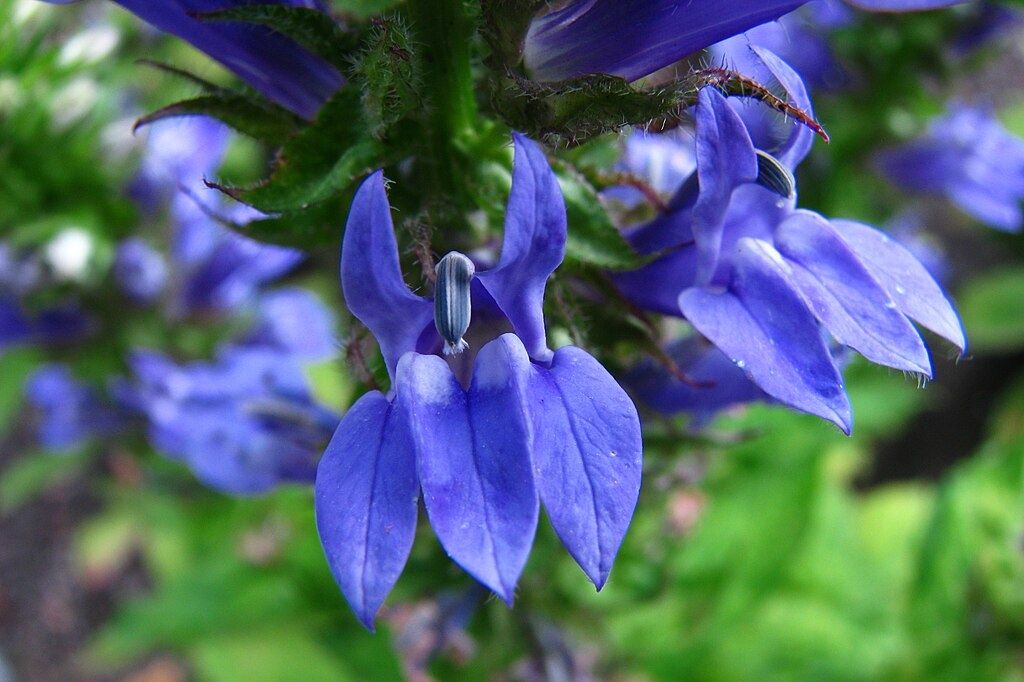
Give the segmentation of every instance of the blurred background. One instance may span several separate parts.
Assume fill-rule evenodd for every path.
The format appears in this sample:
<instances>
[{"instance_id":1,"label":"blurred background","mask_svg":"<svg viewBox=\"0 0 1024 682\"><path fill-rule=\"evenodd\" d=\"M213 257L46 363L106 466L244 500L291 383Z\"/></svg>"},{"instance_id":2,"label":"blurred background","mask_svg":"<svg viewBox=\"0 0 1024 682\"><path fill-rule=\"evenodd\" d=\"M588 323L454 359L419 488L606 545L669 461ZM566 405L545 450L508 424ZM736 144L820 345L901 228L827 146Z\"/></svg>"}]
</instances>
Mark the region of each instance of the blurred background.
<instances>
[{"instance_id":1,"label":"blurred background","mask_svg":"<svg viewBox=\"0 0 1024 682\"><path fill-rule=\"evenodd\" d=\"M487 594L448 560L425 524L376 634L367 633L352 617L328 571L314 527L310 476L339 416L380 367L365 358L376 350L347 320L337 286L337 248L303 252L248 241L224 226L255 224L264 218L205 187L203 177L254 183L271 163L266 149L208 120L174 119L132 130L139 117L196 92L196 85L142 60L174 64L219 84L231 77L185 43L159 35L110 2L55 7L32 0L0 0L0 682L48 680L214 681L419 680L1024 680L1024 240L1017 225L965 211L947 196L907 193L887 176L879 153L929 133L929 126L959 105L984 107L1011 136L1024 137L1024 12L985 2L919 15L851 15L832 24L806 10L787 26L789 44L815 45L815 105L834 142L818 146L799 177L803 206L884 226L912 245L956 299L971 343L964 359L934 341L935 380L927 383L853 359L846 372L857 424L851 438L812 417L761 404L702 419L645 417L645 480L637 513L607 587L597 595L543 520L513 611ZM384 0L344 0L334 8L354 22L394 4ZM997 157L1007 149L997 144L972 150Z\"/></svg>"}]
</instances>

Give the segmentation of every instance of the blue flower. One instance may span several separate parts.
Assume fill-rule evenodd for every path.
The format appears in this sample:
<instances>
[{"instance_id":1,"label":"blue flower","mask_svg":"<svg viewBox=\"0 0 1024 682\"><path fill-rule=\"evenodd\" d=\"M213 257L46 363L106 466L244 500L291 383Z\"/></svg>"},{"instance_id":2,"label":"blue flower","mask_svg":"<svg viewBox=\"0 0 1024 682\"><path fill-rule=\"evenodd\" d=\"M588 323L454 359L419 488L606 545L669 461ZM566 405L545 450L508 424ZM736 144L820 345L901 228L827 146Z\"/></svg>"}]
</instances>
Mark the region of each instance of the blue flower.
<instances>
[{"instance_id":1,"label":"blue flower","mask_svg":"<svg viewBox=\"0 0 1024 682\"><path fill-rule=\"evenodd\" d=\"M640 2L625 2L621 0L576 0L533 19L524 46L524 64L535 80L552 81L599 73L619 76L632 81L652 73L708 46L778 17L804 4L807 0L736 0L726 3L715 0L694 0L685 4L674 0L648 0Z\"/></svg>"},{"instance_id":2,"label":"blue flower","mask_svg":"<svg viewBox=\"0 0 1024 682\"><path fill-rule=\"evenodd\" d=\"M0 296L0 352L7 348L30 340L32 336L31 322L27 317L18 301L8 296Z\"/></svg>"},{"instance_id":3,"label":"blue flower","mask_svg":"<svg viewBox=\"0 0 1024 682\"><path fill-rule=\"evenodd\" d=\"M572 0L536 17L530 25L524 44L524 64L531 77L540 81L554 81L592 74L608 74L634 81L714 44L776 19L806 4L808 0L735 0L725 3L715 0L693 0L683 3L673 0L646 0L631 2L620 0ZM849 4L868 10L892 12L932 9L961 3L967 0L849 0ZM841 16L836 7L817 7L814 12L826 22Z\"/></svg>"},{"instance_id":4,"label":"blue flower","mask_svg":"<svg viewBox=\"0 0 1024 682\"><path fill-rule=\"evenodd\" d=\"M148 303L160 296L167 285L169 272L167 263L162 254L140 238L135 237L124 240L118 247L113 269L115 278L122 291L133 300L140 303Z\"/></svg>"},{"instance_id":5,"label":"blue flower","mask_svg":"<svg viewBox=\"0 0 1024 682\"><path fill-rule=\"evenodd\" d=\"M672 342L665 351L683 376L676 376L666 371L663 365L649 358L642 361L624 377L624 381L641 401L662 415L669 416L684 412L694 415L696 426L700 426L722 410L760 400L769 400L768 396L751 381L744 372L721 351L698 336L692 336Z\"/></svg>"},{"instance_id":6,"label":"blue flower","mask_svg":"<svg viewBox=\"0 0 1024 682\"><path fill-rule=\"evenodd\" d=\"M211 177L220 166L228 146L231 131L226 125L212 118L203 116L191 116L182 118L165 119L151 124L145 128L147 136L137 177L132 187L133 196L148 211L156 210L181 191L196 196L205 189L204 179Z\"/></svg>"},{"instance_id":7,"label":"blue flower","mask_svg":"<svg viewBox=\"0 0 1024 682\"><path fill-rule=\"evenodd\" d=\"M29 379L25 388L26 402L36 410L37 416L36 437L41 446L50 450L66 451L82 444L90 438L109 432L117 423L116 413L101 402L96 393L73 377L68 367L58 364L50 364L39 367Z\"/></svg>"},{"instance_id":8,"label":"blue flower","mask_svg":"<svg viewBox=\"0 0 1024 682\"><path fill-rule=\"evenodd\" d=\"M470 351L442 358L442 339L433 322L434 301L413 294L403 281L383 176L378 172L365 181L354 199L344 238L341 272L347 307L375 334L393 382L389 395L374 391L361 397L344 417L319 466L315 492L317 525L332 572L359 619L368 627L403 568L413 543L420 489L430 522L447 553L479 581L510 603L533 541L541 500L560 539L596 586L603 586L630 520L639 493L642 449L638 415L627 395L595 359L576 347L548 349L542 307L546 281L565 256L566 214L559 186L541 150L526 138L515 136L515 164L501 256L496 266L467 279L449 279L436 291L439 311L473 312L467 334Z\"/></svg>"},{"instance_id":9,"label":"blue flower","mask_svg":"<svg viewBox=\"0 0 1024 682\"><path fill-rule=\"evenodd\" d=\"M833 53L828 40L828 31L851 22L854 12L837 0L819 0L808 4L799 11L788 14L776 21L763 24L712 46L710 51L714 58L729 68L748 75L759 69L759 62L751 53L749 46L755 45L773 52L796 70L807 83L814 87L825 87L834 86L842 82L844 74Z\"/></svg>"},{"instance_id":10,"label":"blue flower","mask_svg":"<svg viewBox=\"0 0 1024 682\"><path fill-rule=\"evenodd\" d=\"M137 351L130 360L135 383L122 389L122 401L147 418L150 441L163 453L188 465L202 482L220 491L236 494L259 494L286 482L312 483L318 457L339 419L312 399L300 365L295 357L271 348L226 346L213 363L193 363L182 366L155 352Z\"/></svg>"},{"instance_id":11,"label":"blue flower","mask_svg":"<svg viewBox=\"0 0 1024 682\"><path fill-rule=\"evenodd\" d=\"M957 315L938 285L912 254L879 230L853 221L827 219L819 214L796 208L796 195L786 196L764 186L759 156L739 115L717 91L707 88L700 92L696 115L697 170L672 199L667 212L628 235L639 252L662 255L644 268L617 276L618 287L641 307L684 318L742 369L758 387L775 400L833 421L848 433L852 426L850 405L824 333L877 363L930 377L932 362L912 319L963 349L966 341ZM769 52L756 52L801 109L811 110L805 89L793 71ZM791 171L805 157L813 137L810 131L796 126L787 140L777 148L778 160Z\"/></svg>"},{"instance_id":12,"label":"blue flower","mask_svg":"<svg viewBox=\"0 0 1024 682\"><path fill-rule=\"evenodd\" d=\"M1024 20L1024 11L996 4L992 2L983 1L977 3L966 20L963 30L958 34L954 44L954 50L961 55L983 47L997 41L1005 35L1020 27Z\"/></svg>"},{"instance_id":13,"label":"blue flower","mask_svg":"<svg viewBox=\"0 0 1024 682\"><path fill-rule=\"evenodd\" d=\"M120 5L159 29L182 38L221 63L270 99L304 117L311 118L326 100L343 85L344 79L335 68L289 39L267 28L233 22L203 22L192 15L253 3L245 0L114 0ZM316 0L267 0L265 4L277 4L322 9ZM45 0L52 3L67 4L75 0Z\"/></svg>"},{"instance_id":14,"label":"blue flower","mask_svg":"<svg viewBox=\"0 0 1024 682\"><path fill-rule=\"evenodd\" d=\"M621 155L615 169L643 179L656 194L667 197L694 171L696 162L693 151L692 139L681 129L662 134L653 134L636 128L623 139ZM615 199L631 209L643 201L644 194L634 187L614 186L603 191L606 197Z\"/></svg>"},{"instance_id":15,"label":"blue flower","mask_svg":"<svg viewBox=\"0 0 1024 682\"><path fill-rule=\"evenodd\" d=\"M260 243L231 230L226 225L243 225L266 216L253 208L225 197L222 193L208 191L203 182L220 167L232 131L227 126L211 118L196 116L158 122L148 128L149 135L134 188L136 196L147 210L152 211L168 206L173 227L170 271L171 289L169 299L172 314L179 315L229 311L254 302L261 287L294 269L304 258L299 250ZM142 258L139 246L133 243L125 257ZM155 262L148 262L148 276L156 277Z\"/></svg>"},{"instance_id":16,"label":"blue flower","mask_svg":"<svg viewBox=\"0 0 1024 682\"><path fill-rule=\"evenodd\" d=\"M22 296L39 285L43 278L42 266L38 258L29 255L5 242L0 242L0 293L10 296Z\"/></svg>"},{"instance_id":17,"label":"blue flower","mask_svg":"<svg viewBox=\"0 0 1024 682\"><path fill-rule=\"evenodd\" d=\"M37 253L18 250L5 243L0 243L0 352L10 346L27 343L40 343L48 345L64 345L78 340L90 331L90 320L75 301L69 300L40 311L32 310L26 303L27 297L47 283L43 265Z\"/></svg>"},{"instance_id":18,"label":"blue flower","mask_svg":"<svg viewBox=\"0 0 1024 682\"><path fill-rule=\"evenodd\" d=\"M256 320L246 339L246 344L275 348L299 359L313 361L329 359L337 354L338 342L334 332L335 318L313 293L301 288L283 288L263 294L259 300Z\"/></svg>"},{"instance_id":19,"label":"blue flower","mask_svg":"<svg viewBox=\"0 0 1024 682\"><path fill-rule=\"evenodd\" d=\"M221 223L244 224L263 216L252 208L236 202L203 207L193 196L180 193L172 199L171 212L175 226L174 243L172 251L179 274L180 285L174 295L175 312L199 313L232 310L254 301L261 286L279 278L296 267L304 258L302 252L294 249L261 243L230 230Z\"/></svg>"},{"instance_id":20,"label":"blue flower","mask_svg":"<svg viewBox=\"0 0 1024 682\"><path fill-rule=\"evenodd\" d=\"M947 114L933 121L923 136L900 147L881 153L879 163L883 171L892 182L908 190L945 196L967 213L995 228L1015 232L1024 227L1024 213L1021 206L1024 199L1024 141L1008 132L989 109L955 104Z\"/></svg>"}]
</instances>

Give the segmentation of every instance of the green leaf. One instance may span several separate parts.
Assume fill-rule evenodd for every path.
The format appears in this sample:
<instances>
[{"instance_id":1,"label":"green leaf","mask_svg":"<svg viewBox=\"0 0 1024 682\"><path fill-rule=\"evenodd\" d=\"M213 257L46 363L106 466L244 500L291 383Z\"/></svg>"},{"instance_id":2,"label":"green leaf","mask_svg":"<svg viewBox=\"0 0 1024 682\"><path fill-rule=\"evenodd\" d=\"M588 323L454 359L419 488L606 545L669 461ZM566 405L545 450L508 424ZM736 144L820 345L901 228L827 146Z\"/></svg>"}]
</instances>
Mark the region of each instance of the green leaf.
<instances>
[{"instance_id":1,"label":"green leaf","mask_svg":"<svg viewBox=\"0 0 1024 682\"><path fill-rule=\"evenodd\" d=\"M1006 352L1024 347L1024 268L1015 268L988 274L971 281L959 296L959 304L971 349L980 352Z\"/></svg>"},{"instance_id":2,"label":"green leaf","mask_svg":"<svg viewBox=\"0 0 1024 682\"><path fill-rule=\"evenodd\" d=\"M323 106L315 122L290 139L283 147L268 178L251 188L215 185L231 196L267 213L297 211L326 200L343 190L360 177L384 165L388 159L383 143L368 137L360 103L360 94L356 88L344 88Z\"/></svg>"},{"instance_id":3,"label":"green leaf","mask_svg":"<svg viewBox=\"0 0 1024 682\"><path fill-rule=\"evenodd\" d=\"M205 21L236 21L266 26L298 43L326 61L343 71L350 65L350 57L358 45L358 35L344 31L329 15L316 9L273 4L256 4L233 7L210 12L198 13L197 17Z\"/></svg>"},{"instance_id":4,"label":"green leaf","mask_svg":"<svg viewBox=\"0 0 1024 682\"><path fill-rule=\"evenodd\" d=\"M568 220L567 256L576 262L612 270L624 270L638 267L645 262L627 243L606 212L596 191L584 178L571 171L560 169L557 174L565 201Z\"/></svg>"},{"instance_id":5,"label":"green leaf","mask_svg":"<svg viewBox=\"0 0 1024 682\"><path fill-rule=\"evenodd\" d=\"M190 656L200 679L209 682L232 682L243 679L249 682L342 682L356 679L339 660L309 634L296 626L291 628L277 627L273 630L207 638L199 641L192 649Z\"/></svg>"},{"instance_id":6,"label":"green leaf","mask_svg":"<svg viewBox=\"0 0 1024 682\"><path fill-rule=\"evenodd\" d=\"M192 565L172 583L141 599L125 603L89 646L86 656L89 663L96 668L122 665L159 648L188 649L218 634L252 631L272 619L292 619L303 607L296 586L268 575L258 575L232 564L230 552L213 553L202 565Z\"/></svg>"},{"instance_id":7,"label":"green leaf","mask_svg":"<svg viewBox=\"0 0 1024 682\"><path fill-rule=\"evenodd\" d=\"M141 59L139 64L153 68L189 82L197 86L204 92L216 92L222 90L223 88L210 81L187 70L155 60Z\"/></svg>"},{"instance_id":8,"label":"green leaf","mask_svg":"<svg viewBox=\"0 0 1024 682\"><path fill-rule=\"evenodd\" d=\"M128 559L140 534L138 521L132 513L137 510L116 507L86 521L78 530L75 539L75 558L77 567L86 574L113 575Z\"/></svg>"},{"instance_id":9,"label":"green leaf","mask_svg":"<svg viewBox=\"0 0 1024 682\"><path fill-rule=\"evenodd\" d=\"M607 132L618 130L630 124L648 122L680 109L681 105L695 100L695 94L689 91L682 93L673 88L660 88L644 91L635 88L622 78L602 75L594 75L553 83L537 83L510 76L495 84L494 98L495 107L510 127L554 146L575 146Z\"/></svg>"},{"instance_id":10,"label":"green leaf","mask_svg":"<svg viewBox=\"0 0 1024 682\"><path fill-rule=\"evenodd\" d=\"M239 92L223 89L218 89L200 96L171 104L141 118L135 123L135 129L167 118L197 115L206 115L218 119L237 131L273 146L280 146L291 136L302 123L300 119L288 111L270 102Z\"/></svg>"},{"instance_id":11,"label":"green leaf","mask_svg":"<svg viewBox=\"0 0 1024 682\"><path fill-rule=\"evenodd\" d=\"M27 346L18 348L9 348L0 353L0 377L4 377L0 383L0 436L4 435L10 422L22 405L23 397L23 387L25 382L41 361L40 352L35 348Z\"/></svg>"},{"instance_id":12,"label":"green leaf","mask_svg":"<svg viewBox=\"0 0 1024 682\"><path fill-rule=\"evenodd\" d=\"M18 460L5 471L0 479L0 513L7 513L21 506L52 486L69 479L81 471L88 459L80 453L69 455L39 452Z\"/></svg>"},{"instance_id":13,"label":"green leaf","mask_svg":"<svg viewBox=\"0 0 1024 682\"><path fill-rule=\"evenodd\" d=\"M283 212L278 215L250 222L244 225L229 225L238 232L257 241L307 250L323 246L339 246L343 231L343 218L346 214L352 191L345 191L341 201L329 201L311 206L305 209Z\"/></svg>"}]
</instances>

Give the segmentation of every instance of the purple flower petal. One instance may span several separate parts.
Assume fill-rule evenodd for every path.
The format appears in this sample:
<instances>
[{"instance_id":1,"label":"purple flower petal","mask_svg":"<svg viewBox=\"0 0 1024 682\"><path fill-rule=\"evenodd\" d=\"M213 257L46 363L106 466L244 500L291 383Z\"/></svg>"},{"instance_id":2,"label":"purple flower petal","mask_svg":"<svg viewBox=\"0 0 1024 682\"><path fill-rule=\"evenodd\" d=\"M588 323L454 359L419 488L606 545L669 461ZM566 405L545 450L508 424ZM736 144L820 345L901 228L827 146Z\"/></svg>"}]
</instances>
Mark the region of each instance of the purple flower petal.
<instances>
[{"instance_id":1,"label":"purple flower petal","mask_svg":"<svg viewBox=\"0 0 1024 682\"><path fill-rule=\"evenodd\" d=\"M362 623L372 631L375 616L403 569L412 546L416 529L418 489L413 444L404 415L379 392L371 392L359 399L342 420L319 465L315 486L315 505L317 528L332 572L344 595Z\"/></svg>"},{"instance_id":2,"label":"purple flower petal","mask_svg":"<svg viewBox=\"0 0 1024 682\"><path fill-rule=\"evenodd\" d=\"M692 227L699 254L697 281L702 284L709 283L717 266L723 233L723 224L734 190L739 186L756 180L758 173L756 154L743 121L726 100L715 88L707 87L701 90L696 111L697 127L696 139L697 163L700 191L692 211Z\"/></svg>"},{"instance_id":3,"label":"purple flower petal","mask_svg":"<svg viewBox=\"0 0 1024 682\"><path fill-rule=\"evenodd\" d=\"M511 605L516 583L525 564L535 533L540 508L530 458L530 424L524 397L532 369L527 353L515 335L507 334L483 347L478 354L470 390L464 391L442 358L411 353L402 358L397 372L398 404L408 413L417 453L417 468L430 521L443 547L464 569Z\"/></svg>"},{"instance_id":4,"label":"purple flower petal","mask_svg":"<svg viewBox=\"0 0 1024 682\"><path fill-rule=\"evenodd\" d=\"M896 302L860 261L824 218L808 211L797 211L777 229L775 245L793 268L791 279L808 301L813 312L839 342L854 349L875 363L931 376L931 364L927 349L911 323L898 309Z\"/></svg>"},{"instance_id":5,"label":"purple flower petal","mask_svg":"<svg viewBox=\"0 0 1024 682\"><path fill-rule=\"evenodd\" d=\"M808 3L802 10L790 13L773 22L763 24L715 45L710 48L716 60L733 69L752 77L764 67L751 49L755 46L769 50L794 69L803 80L815 88L833 89L845 80L845 75L833 52L828 39L829 30L852 21L853 11L838 0ZM764 84L767 79L757 78ZM759 108L761 103L753 103Z\"/></svg>"},{"instance_id":6,"label":"purple flower petal","mask_svg":"<svg viewBox=\"0 0 1024 682\"><path fill-rule=\"evenodd\" d=\"M417 341L424 330L433 323L433 306L430 301L413 294L404 282L399 262L397 245L382 171L378 171L364 181L353 200L344 237L341 264L341 277L345 300L350 311L371 330L378 342L390 375L394 378L398 361L405 353L415 350Z\"/></svg>"},{"instance_id":7,"label":"purple flower petal","mask_svg":"<svg viewBox=\"0 0 1024 682\"><path fill-rule=\"evenodd\" d=\"M766 49L753 45L749 48L774 80L782 86L788 102L813 117L814 113L812 103L803 80L792 68L776 55ZM790 134L779 148L769 150L778 160L791 169L795 169L805 158L813 145L816 134L811 128L797 121L789 122Z\"/></svg>"},{"instance_id":8,"label":"purple flower petal","mask_svg":"<svg viewBox=\"0 0 1024 682\"><path fill-rule=\"evenodd\" d=\"M923 266L910 252L887 235L869 226L846 220L833 220L832 224L842 238L895 301L900 311L923 326L950 341L962 351L966 350L966 340L962 324L956 311L939 286Z\"/></svg>"},{"instance_id":9,"label":"purple flower petal","mask_svg":"<svg viewBox=\"0 0 1024 682\"><path fill-rule=\"evenodd\" d=\"M114 0L119 4L157 28L187 41L227 67L269 98L302 116L312 118L323 103L344 84L344 79L333 67L289 39L266 28L242 23L206 22L193 18L192 14L257 3L246 0ZM257 0L264 3L317 8L317 3L307 0Z\"/></svg>"},{"instance_id":10,"label":"purple flower petal","mask_svg":"<svg viewBox=\"0 0 1024 682\"><path fill-rule=\"evenodd\" d=\"M997 229L1016 232L1024 225L1024 212L1021 207L1024 196L1024 141L1010 133L989 108L954 104L948 113L934 120L924 135L901 146L885 151L878 156L878 165L891 181L905 189L945 195L967 213Z\"/></svg>"},{"instance_id":11,"label":"purple flower petal","mask_svg":"<svg viewBox=\"0 0 1024 682\"><path fill-rule=\"evenodd\" d=\"M852 420L850 405L844 391L841 377L822 338L818 324L800 296L790 285L788 267L780 255L767 242L746 238L739 240L734 258L735 271L730 289L692 288L680 294L679 303L683 313L693 326L743 368L757 385L780 402L832 421L848 434L851 430Z\"/></svg>"},{"instance_id":12,"label":"purple flower petal","mask_svg":"<svg viewBox=\"0 0 1024 682\"><path fill-rule=\"evenodd\" d=\"M0 294L0 352L8 346L23 342L31 338L32 332L29 321L22 309L20 304L15 300Z\"/></svg>"},{"instance_id":13,"label":"purple flower petal","mask_svg":"<svg viewBox=\"0 0 1024 682\"><path fill-rule=\"evenodd\" d=\"M626 375L625 382L642 401L657 412L669 416L684 412L693 413L698 424L707 420L716 412L733 406L769 398L726 355L699 336L693 336L672 344L665 350L690 381L686 383L673 376L660 364L648 358Z\"/></svg>"},{"instance_id":14,"label":"purple flower petal","mask_svg":"<svg viewBox=\"0 0 1024 682\"><path fill-rule=\"evenodd\" d=\"M700 193L698 175L695 171L681 184L664 211L649 222L627 232L625 236L629 243L638 253L646 255L667 249L694 242L693 210Z\"/></svg>"},{"instance_id":15,"label":"purple flower petal","mask_svg":"<svg viewBox=\"0 0 1024 682\"><path fill-rule=\"evenodd\" d=\"M807 0L737 0L727 3L716 0L692 0L682 3L677 0L647 0L642 2L619 0L575 0L564 7L547 13L532 22L525 41L524 61L532 77L542 81L554 81L595 73L615 75L632 81L654 72L714 43L776 18L804 4Z\"/></svg>"},{"instance_id":16,"label":"purple flower petal","mask_svg":"<svg viewBox=\"0 0 1024 682\"><path fill-rule=\"evenodd\" d=\"M534 459L538 489L553 526L567 549L599 590L606 582L616 554L627 530L639 495L642 469L642 443L639 418L633 403L608 372L591 356L579 348L565 346L555 353L550 369L537 368L530 391L534 431Z\"/></svg>"},{"instance_id":17,"label":"purple flower petal","mask_svg":"<svg viewBox=\"0 0 1024 682\"><path fill-rule=\"evenodd\" d=\"M122 291L136 302L147 303L158 297L165 289L169 274L167 263L162 254L140 237L133 237L125 240L118 247L113 269L115 278Z\"/></svg>"},{"instance_id":18,"label":"purple flower petal","mask_svg":"<svg viewBox=\"0 0 1024 682\"><path fill-rule=\"evenodd\" d=\"M478 279L508 318L532 358L541 362L549 361L551 353L547 346L543 313L543 300L547 280L564 259L567 234L567 221L563 197L556 178L541 148L522 135L514 134L515 158L512 187L507 209L501 257L495 268L477 274Z\"/></svg>"},{"instance_id":19,"label":"purple flower petal","mask_svg":"<svg viewBox=\"0 0 1024 682\"><path fill-rule=\"evenodd\" d=\"M98 416L102 408L91 391L74 377L68 367L62 364L47 364L41 366L29 377L24 389L26 402L36 409L39 414L36 436L41 447L53 450L67 450L78 446L97 433L93 417Z\"/></svg>"},{"instance_id":20,"label":"purple flower petal","mask_svg":"<svg viewBox=\"0 0 1024 682\"><path fill-rule=\"evenodd\" d=\"M697 253L695 248L687 247L669 254L633 271L612 273L612 277L617 287L628 300L641 308L667 315L680 316L678 297L679 292L693 285L695 281Z\"/></svg>"},{"instance_id":21,"label":"purple flower petal","mask_svg":"<svg viewBox=\"0 0 1024 682\"><path fill-rule=\"evenodd\" d=\"M1019 196L1008 196L993 185L983 186L970 181L961 183L951 183L948 189L949 199L969 214L994 228L1008 232L1019 232L1024 224L1024 211L1021 207L1024 193Z\"/></svg>"},{"instance_id":22,"label":"purple flower petal","mask_svg":"<svg viewBox=\"0 0 1024 682\"><path fill-rule=\"evenodd\" d=\"M202 180L213 175L222 162L230 139L231 129L221 121L205 116L192 116L160 120L148 126L145 150L140 161L140 191L162 197L167 193L183 188L192 194L201 195L206 188ZM199 211L199 206L185 207L186 211ZM142 197L146 199L157 197Z\"/></svg>"},{"instance_id":23,"label":"purple flower petal","mask_svg":"<svg viewBox=\"0 0 1024 682\"><path fill-rule=\"evenodd\" d=\"M255 323L247 338L249 344L268 345L302 360L320 361L336 356L338 351L338 342L335 336L335 320L332 313L315 294L303 288L289 287L270 292L261 297Z\"/></svg>"}]
</instances>

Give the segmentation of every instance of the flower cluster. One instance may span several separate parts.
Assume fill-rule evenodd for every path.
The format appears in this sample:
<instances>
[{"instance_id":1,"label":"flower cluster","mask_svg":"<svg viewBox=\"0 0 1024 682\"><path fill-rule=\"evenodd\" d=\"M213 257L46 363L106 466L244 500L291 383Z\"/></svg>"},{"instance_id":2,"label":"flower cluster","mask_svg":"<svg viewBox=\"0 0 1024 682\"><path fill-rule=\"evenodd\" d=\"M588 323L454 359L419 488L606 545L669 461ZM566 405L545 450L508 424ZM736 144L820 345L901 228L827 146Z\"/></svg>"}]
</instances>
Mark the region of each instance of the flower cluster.
<instances>
[{"instance_id":1,"label":"flower cluster","mask_svg":"<svg viewBox=\"0 0 1024 682\"><path fill-rule=\"evenodd\" d=\"M173 321L248 317L246 331L219 342L213 360L180 362L173 351L137 350L107 403L60 367L47 367L30 384L43 442L59 448L141 419L153 444L213 487L236 494L262 493L285 481L313 481L317 527L333 575L359 620L369 628L407 563L415 535L420 498L444 551L473 577L511 604L544 507L561 542L599 590L605 584L640 495L643 449L639 416L629 395L594 356L573 344L551 349L543 304L550 279L600 305L614 289L633 306L686 321L694 331L668 345L660 364L643 358L621 380L658 413L693 412L702 420L728 406L768 399L826 418L849 434L853 419L840 368L848 348L881 365L930 378L932 361L916 323L965 350L961 321L942 289L912 252L874 227L798 208L794 172L813 146L813 109L799 68L813 85L834 84L841 71L822 36L851 20L853 6L873 11L913 11L954 5L958 0L799 0L671 1L575 0L559 3L485 3L520 15L513 28L489 25L493 59L472 60L459 32L473 23L458 1L444 9L416 1L407 16L363 28L363 52L333 54L342 31L319 0L276 0L255 20L255 3L239 0L115 0L151 24L186 40L234 72L271 103L248 93L206 107L283 147L265 184L231 194L245 198L273 186L274 202L251 201L273 215L207 192L202 181L217 170L226 146L225 128L205 118L154 128L132 193L142 207L168 212L173 226L170 256L139 235L119 244L111 274L134 307ZM498 141L514 126L509 100L539 118L537 137L562 125L571 144L629 123L675 125L692 106L695 130L628 136L618 170L649 178L646 196L672 195L648 208L634 188L604 187L606 197L656 217L619 235L603 213L594 239L616 256L560 271L570 238L563 187L574 189L578 212L595 211L594 187L572 174L570 154L553 167L539 144L516 133L501 252L446 253L433 270L431 297L412 292L404 280L383 168L449 190L468 178L466 192L408 202L435 228L454 212L487 233L509 168ZM341 254L341 282L348 311L376 337L391 387L364 393L341 417L316 402L302 369L335 353L334 318L309 291L267 288L305 259L303 251L256 242L228 229L263 219L320 223L350 201ZM1005 229L1019 229L1024 167L1022 146L979 112L963 109L935 124L926 138L884 157L886 172L919 190L946 193L967 210ZM0 295L0 344L51 333L48 318L26 314L21 301L33 275L16 254L0 249L0 273L19 283ZM704 70L720 79L645 90L645 78L704 50L727 67ZM482 118L474 91L475 70L486 73L505 126ZM65 279L82 268L73 234L52 248ZM752 94L809 125L783 126L761 106L740 106L733 94ZM453 36L431 36L429 21L450 22ZM348 67L359 74L360 93L343 88ZM113 405L121 411L107 422L88 417ZM432 259L428 237L418 244L422 264ZM686 374L665 374L666 357ZM608 261L630 264L607 274Z\"/></svg>"},{"instance_id":2,"label":"flower cluster","mask_svg":"<svg viewBox=\"0 0 1024 682\"><path fill-rule=\"evenodd\" d=\"M221 344L213 362L178 363L162 352L138 349L128 360L129 377L112 379L102 391L77 379L67 364L44 364L29 380L25 396L35 415L37 441L48 450L68 451L100 438L123 436L142 422L152 445L160 452L189 466L200 480L213 488L235 494L263 493L283 482L312 483L319 455L341 417L314 400L302 366L336 356L335 318L309 290L291 287L264 289L304 259L300 251L261 244L230 231L221 222L244 223L261 215L247 206L196 196L204 178L218 168L228 143L227 127L209 119L197 118L179 122L162 122L152 127L131 192L148 215L168 213L172 224L170 256L139 235L119 244L110 274L129 302L175 324L240 318L248 321L241 333ZM85 330L101 333L104 319L89 320L71 310L48 308L31 316L22 300L51 285L57 273L69 274L73 265L83 272L89 256L87 246L73 251L66 245L23 254L5 246L2 253L5 297L0 318L0 337L8 344L30 342L68 345L83 341Z\"/></svg>"},{"instance_id":3,"label":"flower cluster","mask_svg":"<svg viewBox=\"0 0 1024 682\"><path fill-rule=\"evenodd\" d=\"M139 351L131 359L134 382L129 386L122 386L122 401L147 420L149 441L161 452L188 465L199 479L215 489L237 494L263 493L285 482L313 483L318 458L340 417L313 401L298 358L281 349L262 346L228 345L221 349L215 362L178 365L159 353Z\"/></svg>"}]
</instances>

